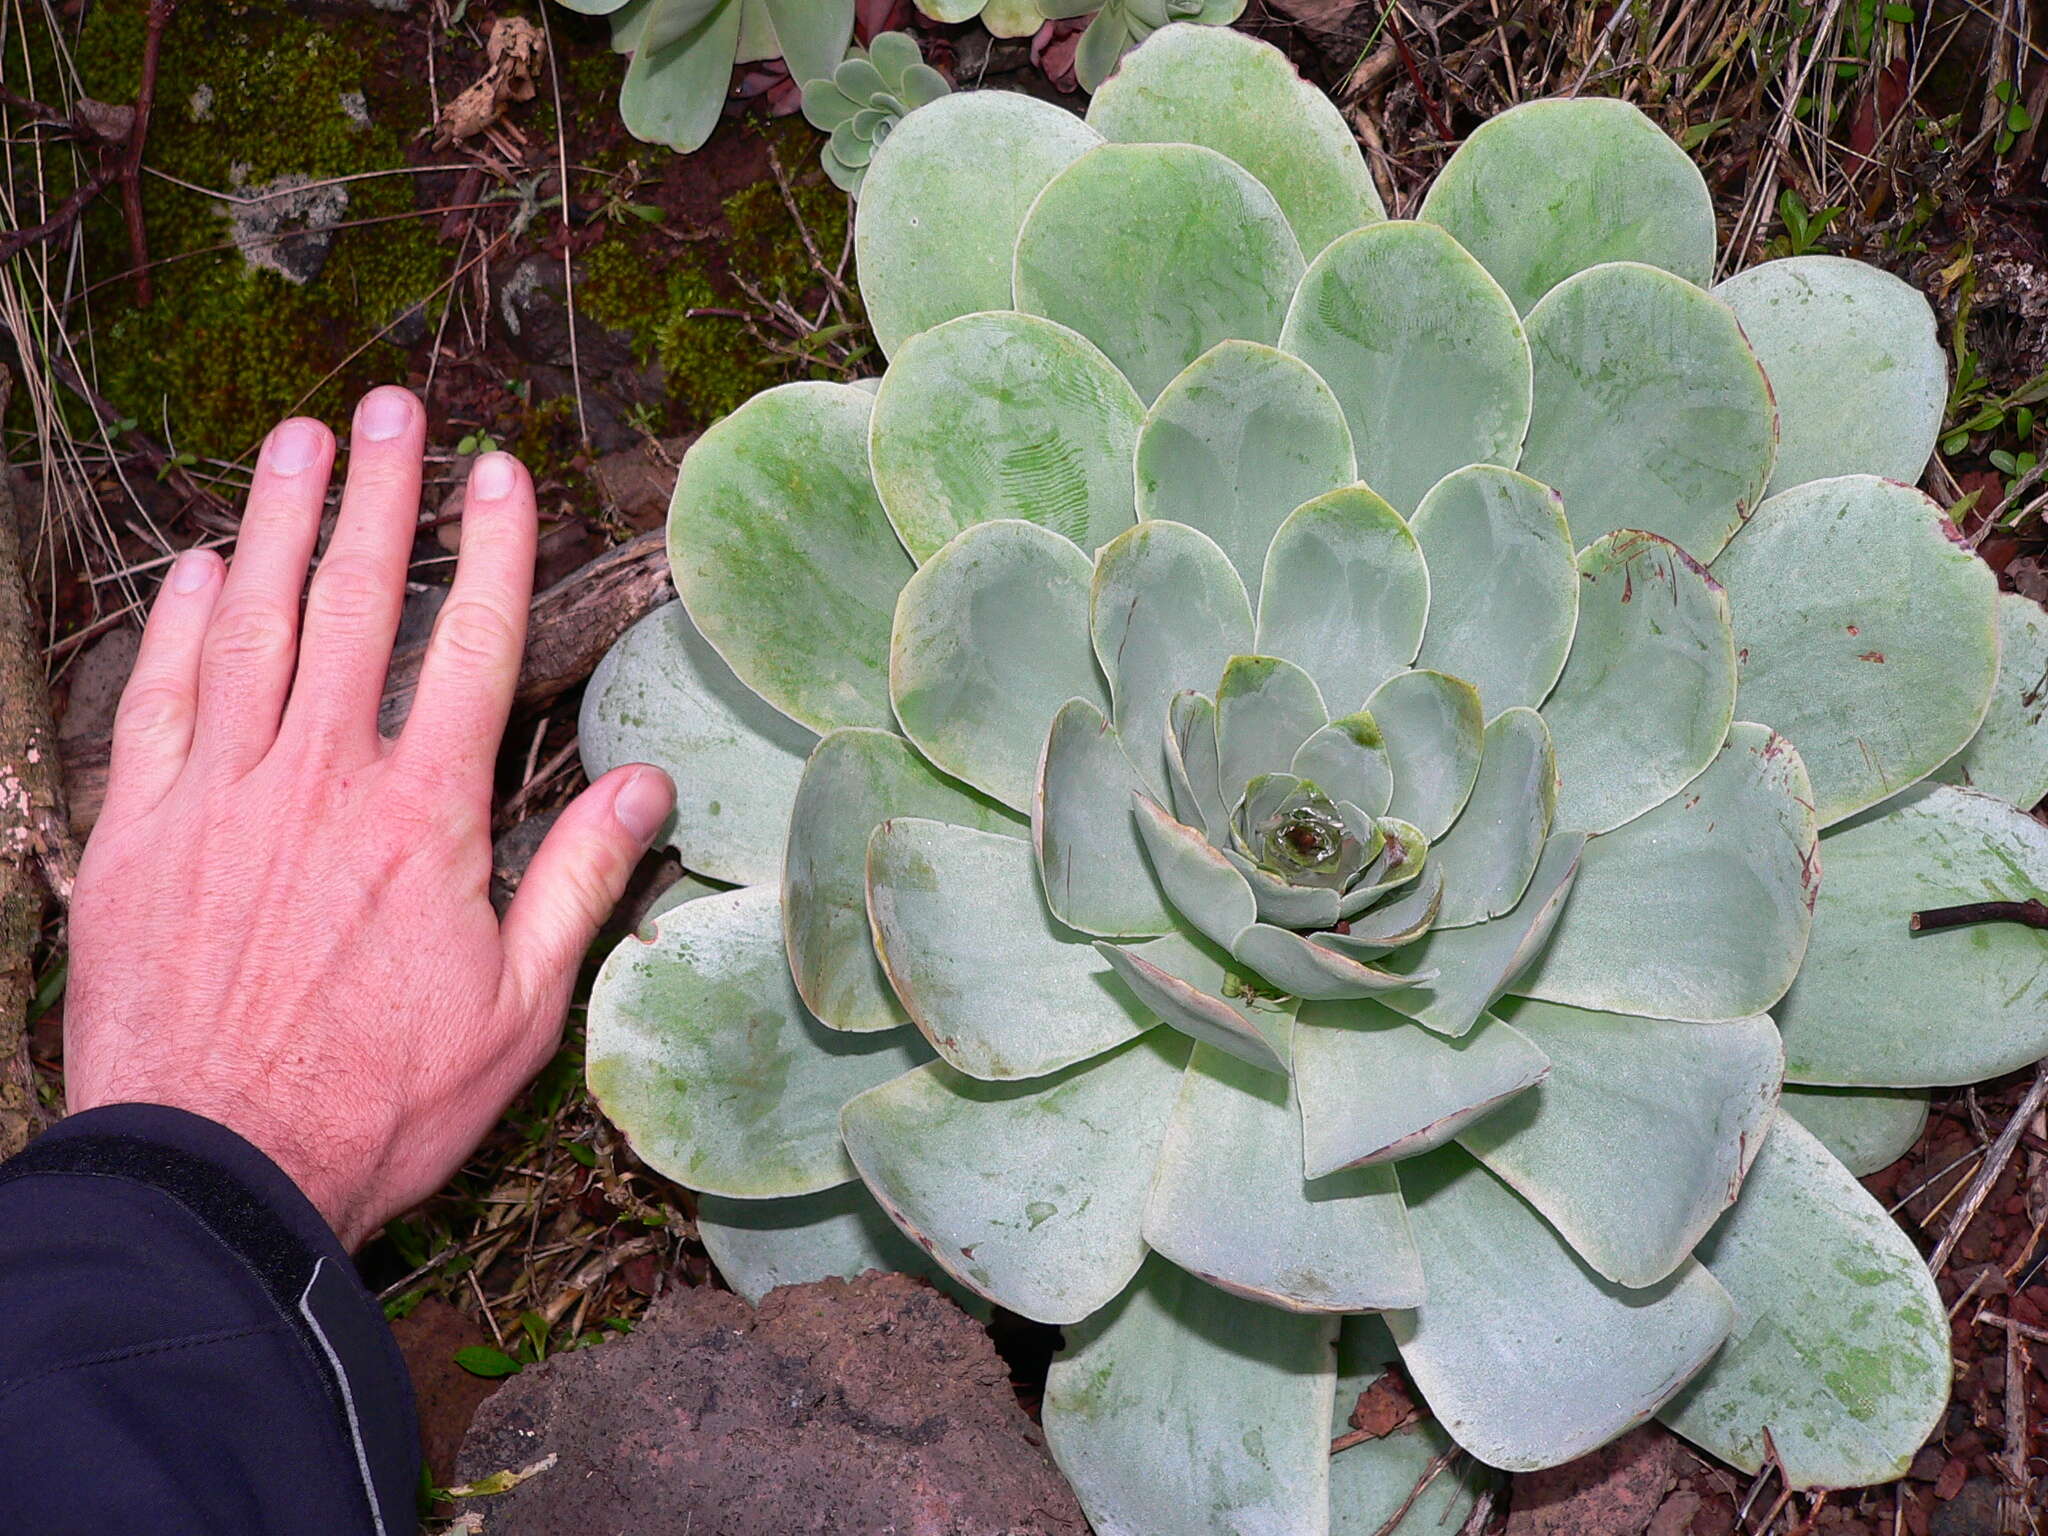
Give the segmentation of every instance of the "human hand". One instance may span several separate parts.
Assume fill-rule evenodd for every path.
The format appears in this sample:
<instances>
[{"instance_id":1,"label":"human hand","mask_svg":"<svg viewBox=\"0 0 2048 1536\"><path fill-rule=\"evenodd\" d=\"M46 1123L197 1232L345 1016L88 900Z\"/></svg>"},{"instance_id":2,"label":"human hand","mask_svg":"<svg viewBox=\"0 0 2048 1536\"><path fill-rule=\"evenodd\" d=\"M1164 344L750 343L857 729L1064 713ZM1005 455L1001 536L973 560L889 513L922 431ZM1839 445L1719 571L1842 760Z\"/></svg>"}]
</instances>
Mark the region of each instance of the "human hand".
<instances>
[{"instance_id":1,"label":"human hand","mask_svg":"<svg viewBox=\"0 0 2048 1536\"><path fill-rule=\"evenodd\" d=\"M531 481L511 456L487 453L470 470L457 574L428 647L411 716L396 741L380 737L376 718L417 523L426 417L410 393L387 386L360 402L338 524L299 613L335 446L315 421L285 421L263 445L231 566L202 550L180 555L158 596L116 718L108 794L75 884L64 1039L70 1109L145 1101L191 1110L236 1130L290 1173L350 1248L443 1184L554 1050L578 963L674 800L659 769L626 765L604 776L564 811L538 851L501 925L489 901L491 774L519 669L535 559L536 515Z\"/></svg>"}]
</instances>

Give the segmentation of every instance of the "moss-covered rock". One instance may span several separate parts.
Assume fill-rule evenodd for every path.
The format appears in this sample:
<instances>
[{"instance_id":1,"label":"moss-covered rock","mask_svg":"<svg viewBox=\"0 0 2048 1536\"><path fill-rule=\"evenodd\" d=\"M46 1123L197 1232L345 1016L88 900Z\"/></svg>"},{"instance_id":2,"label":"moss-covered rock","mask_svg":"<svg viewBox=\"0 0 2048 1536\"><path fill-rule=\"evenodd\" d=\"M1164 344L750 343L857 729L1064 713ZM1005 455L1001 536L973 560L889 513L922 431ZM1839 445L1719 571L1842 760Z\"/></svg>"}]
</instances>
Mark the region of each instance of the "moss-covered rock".
<instances>
[{"instance_id":1,"label":"moss-covered rock","mask_svg":"<svg viewBox=\"0 0 2048 1536\"><path fill-rule=\"evenodd\" d=\"M155 304L137 307L126 281L101 286L93 303L93 334L101 388L119 408L199 457L235 457L290 409L337 416L355 391L403 367L400 349L375 339L386 324L427 299L452 271L456 252L435 240L432 220L415 205L415 177L404 172L408 139L432 116L423 81L405 67L402 34L394 17L381 14L306 16L280 3L219 3L181 8L164 38L147 164L142 195L156 290ZM260 258L264 209L246 202L284 177L318 188L341 224L314 278L299 284L236 246L234 212L242 210L242 243ZM132 100L139 70L145 0L100 0L91 10L74 50L85 91L103 100ZM129 267L126 229L116 200L105 199L86 221L90 270L103 280Z\"/></svg>"}]
</instances>

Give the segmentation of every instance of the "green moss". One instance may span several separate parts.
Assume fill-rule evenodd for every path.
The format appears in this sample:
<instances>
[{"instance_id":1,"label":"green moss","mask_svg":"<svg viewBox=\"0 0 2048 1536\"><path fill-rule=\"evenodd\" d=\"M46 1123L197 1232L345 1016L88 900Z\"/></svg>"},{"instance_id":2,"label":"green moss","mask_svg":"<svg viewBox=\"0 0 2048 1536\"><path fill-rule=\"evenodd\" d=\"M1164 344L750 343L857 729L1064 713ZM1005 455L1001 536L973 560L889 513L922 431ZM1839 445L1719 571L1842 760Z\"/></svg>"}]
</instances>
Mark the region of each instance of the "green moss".
<instances>
[{"instance_id":1,"label":"green moss","mask_svg":"<svg viewBox=\"0 0 2048 1536\"><path fill-rule=\"evenodd\" d=\"M643 358L661 362L676 407L699 426L729 413L756 392L797 377L838 377L836 370L765 350L742 320L694 313L706 309L755 309L754 301L726 273L736 274L765 296L796 299L819 288L817 276L798 230L773 180L742 189L721 204L730 239L724 243L725 271L692 247L675 256L653 238L617 229L587 256L578 296L595 321L633 336ZM819 252L835 259L846 238L848 211L845 196L827 185L798 185L793 191L798 208ZM776 134L785 165L802 166L791 151L813 152L812 139Z\"/></svg>"},{"instance_id":2,"label":"green moss","mask_svg":"<svg viewBox=\"0 0 2048 1536\"><path fill-rule=\"evenodd\" d=\"M317 278L303 287L251 266L230 245L222 198L292 173L318 180L403 166L408 133L431 116L424 86L402 66L398 28L380 15L316 21L279 5L220 3L181 8L165 35L147 164L204 192L151 175L144 180L144 210L154 271L155 303L138 308L126 280L100 290L92 326L102 389L121 410L201 457L234 457L253 444L277 417L293 408L338 417L354 393L403 366L399 348L374 339L384 325L431 294L453 268L455 252L434 238L432 219L416 215L413 176L383 176L349 183L346 222ZM144 0L104 0L92 8L75 51L85 90L102 100L132 99L143 33ZM88 258L96 278L128 268L127 232L117 205L105 199L87 219ZM306 392L331 371L336 376L306 400Z\"/></svg>"}]
</instances>

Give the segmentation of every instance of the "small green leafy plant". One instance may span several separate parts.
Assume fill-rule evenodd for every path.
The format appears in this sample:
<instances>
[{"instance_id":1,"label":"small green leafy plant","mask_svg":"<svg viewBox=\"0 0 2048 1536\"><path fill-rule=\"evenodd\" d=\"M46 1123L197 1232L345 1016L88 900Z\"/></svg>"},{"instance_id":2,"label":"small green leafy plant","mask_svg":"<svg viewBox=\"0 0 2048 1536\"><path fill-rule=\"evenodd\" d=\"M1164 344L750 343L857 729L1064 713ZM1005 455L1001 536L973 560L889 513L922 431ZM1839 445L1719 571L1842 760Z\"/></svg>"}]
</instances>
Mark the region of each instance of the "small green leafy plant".
<instances>
[{"instance_id":1,"label":"small green leafy plant","mask_svg":"<svg viewBox=\"0 0 2048 1536\"><path fill-rule=\"evenodd\" d=\"M2048 1054L2048 934L2013 925L1910 933L1916 910L2048 891L2048 831L2017 809L2048 794L2048 736L2028 687L2048 665L2048 619L1995 581L1917 490L1948 396L1932 310L1915 289L1864 263L1810 253L1764 263L1713 287L1714 210L1693 162L1635 108L1596 98L1527 103L1476 129L1408 221L1388 220L1343 117L1272 48L1228 29L1167 25L1125 56L1082 120L1014 92L947 95L899 121L867 163L854 236L863 298L888 366L879 380L772 388L705 432L682 460L667 532L679 600L630 629L591 680L580 725L588 769L658 761L681 790L666 840L721 892L691 890L606 960L589 1005L588 1083L644 1160L700 1193L699 1230L740 1292L879 1266L935 1270L958 1295L1066 1328L1043 1408L1051 1448L1104 1536L1456 1530L1486 1473L1416 1479L1447 1448L1516 1471L1563 1463L1653 1415L1725 1462L1812 1489L1896 1478L1941 1417L1951 1377L1945 1312L1916 1247L1856 1180L1912 1143L1931 1087L1991 1077ZM1354 1401L1399 1357L1432 1417L1331 1455Z\"/></svg>"},{"instance_id":2,"label":"small green leafy plant","mask_svg":"<svg viewBox=\"0 0 2048 1536\"><path fill-rule=\"evenodd\" d=\"M609 18L614 50L632 55L618 103L622 119L634 136L688 153L702 146L720 120L735 65L781 57L798 83L829 75L847 51L853 32L855 0L557 0L572 11Z\"/></svg>"}]
</instances>

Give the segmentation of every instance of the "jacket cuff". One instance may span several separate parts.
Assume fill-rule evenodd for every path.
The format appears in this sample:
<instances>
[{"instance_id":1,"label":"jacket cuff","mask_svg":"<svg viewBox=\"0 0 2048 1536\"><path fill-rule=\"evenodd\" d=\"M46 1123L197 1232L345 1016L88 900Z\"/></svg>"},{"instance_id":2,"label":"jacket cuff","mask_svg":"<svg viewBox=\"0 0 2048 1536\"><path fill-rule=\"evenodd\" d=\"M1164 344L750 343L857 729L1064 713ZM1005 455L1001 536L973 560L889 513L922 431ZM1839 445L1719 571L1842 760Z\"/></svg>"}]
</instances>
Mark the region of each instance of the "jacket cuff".
<instances>
[{"instance_id":1,"label":"jacket cuff","mask_svg":"<svg viewBox=\"0 0 2048 1536\"><path fill-rule=\"evenodd\" d=\"M366 1291L339 1239L293 1180L256 1146L215 1121L167 1105L117 1104L84 1111L61 1121L0 1167L0 1183L45 1172L114 1178L157 1190L186 1209L259 1281L279 1314L299 1336L353 1453L376 1528L394 1535L414 1529L420 1440L409 1377L379 1303Z\"/></svg>"}]
</instances>

